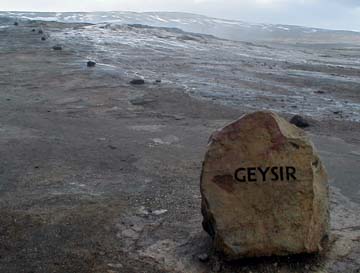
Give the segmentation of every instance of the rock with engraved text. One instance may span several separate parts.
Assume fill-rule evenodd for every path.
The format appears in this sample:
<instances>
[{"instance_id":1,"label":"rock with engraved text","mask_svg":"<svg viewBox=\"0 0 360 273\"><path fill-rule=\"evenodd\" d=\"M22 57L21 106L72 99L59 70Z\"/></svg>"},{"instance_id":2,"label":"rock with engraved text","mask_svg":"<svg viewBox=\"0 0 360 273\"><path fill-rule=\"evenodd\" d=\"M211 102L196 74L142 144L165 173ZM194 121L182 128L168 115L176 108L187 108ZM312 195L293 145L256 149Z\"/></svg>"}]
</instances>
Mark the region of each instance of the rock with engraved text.
<instances>
[{"instance_id":1,"label":"rock with engraved text","mask_svg":"<svg viewBox=\"0 0 360 273\"><path fill-rule=\"evenodd\" d=\"M329 205L328 184L326 172L313 145L304 132L272 112L256 112L245 116L214 133L211 137L203 165L201 180L203 227L213 239L215 249L224 253L228 258L233 259L244 257L250 257L307 253L313 253L321 251L327 239L329 230Z\"/></svg>"}]
</instances>

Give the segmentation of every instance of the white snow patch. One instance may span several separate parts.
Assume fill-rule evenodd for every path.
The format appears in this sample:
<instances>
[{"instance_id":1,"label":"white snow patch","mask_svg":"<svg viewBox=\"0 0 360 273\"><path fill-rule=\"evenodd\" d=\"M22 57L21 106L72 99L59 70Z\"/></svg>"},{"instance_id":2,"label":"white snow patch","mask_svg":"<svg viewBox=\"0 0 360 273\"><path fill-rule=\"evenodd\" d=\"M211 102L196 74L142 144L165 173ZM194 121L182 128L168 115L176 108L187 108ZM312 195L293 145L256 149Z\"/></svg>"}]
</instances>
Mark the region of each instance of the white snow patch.
<instances>
[{"instance_id":1,"label":"white snow patch","mask_svg":"<svg viewBox=\"0 0 360 273\"><path fill-rule=\"evenodd\" d=\"M226 24L235 25L239 25L242 23L234 21L230 21L218 19L213 19L212 21L216 23Z\"/></svg>"},{"instance_id":2,"label":"white snow patch","mask_svg":"<svg viewBox=\"0 0 360 273\"><path fill-rule=\"evenodd\" d=\"M281 29L287 31L291 30L290 29L286 27L279 26L276 28Z\"/></svg>"},{"instance_id":3,"label":"white snow patch","mask_svg":"<svg viewBox=\"0 0 360 273\"><path fill-rule=\"evenodd\" d=\"M159 21L164 22L168 22L168 21L164 19L159 17L159 16L150 15L149 17L150 17Z\"/></svg>"}]
</instances>

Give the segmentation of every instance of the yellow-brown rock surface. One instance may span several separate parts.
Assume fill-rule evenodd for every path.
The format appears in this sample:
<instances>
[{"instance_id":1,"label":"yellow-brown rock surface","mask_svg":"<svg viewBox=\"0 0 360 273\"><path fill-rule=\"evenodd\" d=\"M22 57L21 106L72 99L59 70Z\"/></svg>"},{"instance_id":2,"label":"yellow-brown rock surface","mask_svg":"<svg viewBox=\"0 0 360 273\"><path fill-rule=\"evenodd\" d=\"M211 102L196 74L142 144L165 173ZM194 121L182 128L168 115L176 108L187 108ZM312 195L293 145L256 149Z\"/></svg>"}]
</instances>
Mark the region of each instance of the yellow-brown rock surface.
<instances>
[{"instance_id":1,"label":"yellow-brown rock surface","mask_svg":"<svg viewBox=\"0 0 360 273\"><path fill-rule=\"evenodd\" d=\"M215 248L231 258L293 254L302 253L312 253L320 251L329 229L329 206L328 185L326 172L311 142L303 131L272 112L256 112L245 116L214 133L211 137L203 165L201 183L203 226L213 239Z\"/></svg>"}]
</instances>

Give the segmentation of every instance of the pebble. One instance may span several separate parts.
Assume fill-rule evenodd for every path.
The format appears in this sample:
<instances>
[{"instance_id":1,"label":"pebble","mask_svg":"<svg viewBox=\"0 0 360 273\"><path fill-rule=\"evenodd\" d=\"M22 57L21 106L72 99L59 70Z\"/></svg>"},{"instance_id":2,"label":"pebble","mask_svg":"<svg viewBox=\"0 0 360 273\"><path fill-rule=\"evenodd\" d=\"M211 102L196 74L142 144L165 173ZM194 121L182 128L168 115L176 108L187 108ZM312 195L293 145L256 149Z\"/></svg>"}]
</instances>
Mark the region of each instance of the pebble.
<instances>
[{"instance_id":1,"label":"pebble","mask_svg":"<svg viewBox=\"0 0 360 273\"><path fill-rule=\"evenodd\" d=\"M132 80L131 79L130 84L136 85L140 85L145 84L145 83L144 79L140 78L137 78Z\"/></svg>"},{"instance_id":2,"label":"pebble","mask_svg":"<svg viewBox=\"0 0 360 273\"><path fill-rule=\"evenodd\" d=\"M95 67L96 63L97 62L92 61L88 61L87 64L88 67Z\"/></svg>"},{"instance_id":3,"label":"pebble","mask_svg":"<svg viewBox=\"0 0 360 273\"><path fill-rule=\"evenodd\" d=\"M305 128L310 126L307 120L301 116L299 115L295 115L290 121L290 123L295 125L296 126L300 128Z\"/></svg>"},{"instance_id":4,"label":"pebble","mask_svg":"<svg viewBox=\"0 0 360 273\"><path fill-rule=\"evenodd\" d=\"M209 259L209 258L208 254L204 253L199 255L198 256L199 261L204 262L204 263L208 261Z\"/></svg>"},{"instance_id":5,"label":"pebble","mask_svg":"<svg viewBox=\"0 0 360 273\"><path fill-rule=\"evenodd\" d=\"M123 268L123 265L119 263L117 264L115 264L109 263L108 266L114 268Z\"/></svg>"},{"instance_id":6,"label":"pebble","mask_svg":"<svg viewBox=\"0 0 360 273\"><path fill-rule=\"evenodd\" d=\"M156 210L152 212L152 213L156 215L160 215L165 213L168 211L165 209L159 209L161 210Z\"/></svg>"},{"instance_id":7,"label":"pebble","mask_svg":"<svg viewBox=\"0 0 360 273\"><path fill-rule=\"evenodd\" d=\"M46 37L42 37L41 40L44 41L46 40Z\"/></svg>"},{"instance_id":8,"label":"pebble","mask_svg":"<svg viewBox=\"0 0 360 273\"><path fill-rule=\"evenodd\" d=\"M113 150L117 149L117 147L112 145L108 145L109 148Z\"/></svg>"},{"instance_id":9,"label":"pebble","mask_svg":"<svg viewBox=\"0 0 360 273\"><path fill-rule=\"evenodd\" d=\"M62 50L62 46L58 45L54 45L56 46L53 46L53 50Z\"/></svg>"}]
</instances>

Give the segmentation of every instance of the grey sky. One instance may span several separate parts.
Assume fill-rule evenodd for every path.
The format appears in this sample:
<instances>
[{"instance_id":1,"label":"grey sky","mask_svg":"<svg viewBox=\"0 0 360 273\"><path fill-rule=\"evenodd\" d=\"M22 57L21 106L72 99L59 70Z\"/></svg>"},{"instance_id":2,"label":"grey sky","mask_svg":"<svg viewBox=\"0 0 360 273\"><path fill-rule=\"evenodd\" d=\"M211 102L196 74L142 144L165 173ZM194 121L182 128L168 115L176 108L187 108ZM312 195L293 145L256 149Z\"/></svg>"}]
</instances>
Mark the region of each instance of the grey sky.
<instances>
[{"instance_id":1,"label":"grey sky","mask_svg":"<svg viewBox=\"0 0 360 273\"><path fill-rule=\"evenodd\" d=\"M56 0L0 0L0 10L45 11L95 11L118 10L143 11L177 11L197 13L215 17L236 19L253 22L276 23L301 25L337 29L360 30L360 0Z\"/></svg>"}]
</instances>

